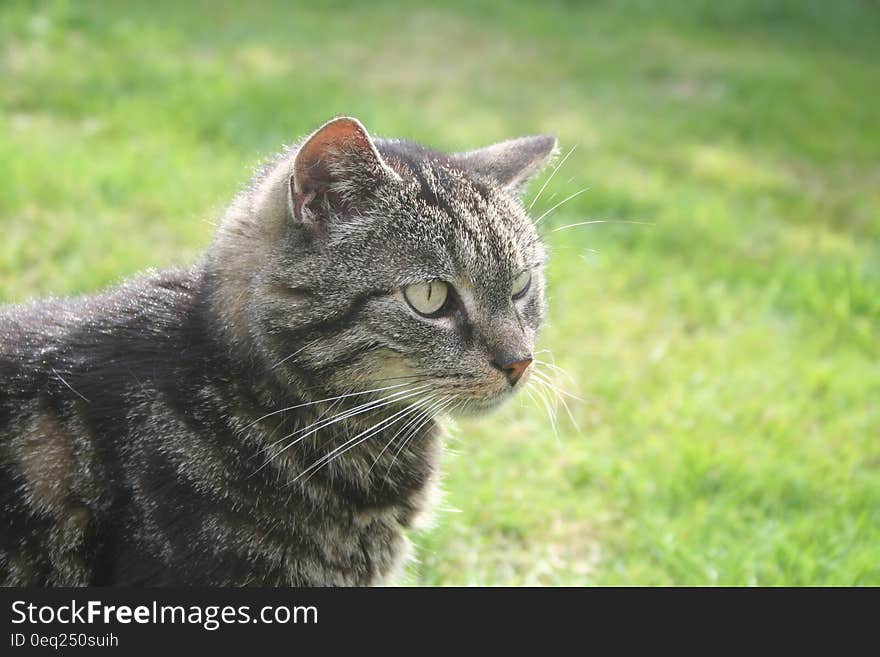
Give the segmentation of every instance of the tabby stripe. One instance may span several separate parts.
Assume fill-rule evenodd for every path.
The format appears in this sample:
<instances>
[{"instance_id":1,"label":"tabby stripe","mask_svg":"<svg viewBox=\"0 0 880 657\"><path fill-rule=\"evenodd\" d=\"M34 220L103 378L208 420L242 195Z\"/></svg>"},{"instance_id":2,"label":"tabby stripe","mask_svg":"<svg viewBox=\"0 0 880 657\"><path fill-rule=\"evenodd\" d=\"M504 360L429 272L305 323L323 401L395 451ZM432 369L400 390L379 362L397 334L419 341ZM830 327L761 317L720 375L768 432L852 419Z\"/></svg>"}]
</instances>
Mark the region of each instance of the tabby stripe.
<instances>
[{"instance_id":1,"label":"tabby stripe","mask_svg":"<svg viewBox=\"0 0 880 657\"><path fill-rule=\"evenodd\" d=\"M333 317L323 318L292 329L285 329L283 332L286 344L294 344L315 337L316 333L320 337L326 337L330 334L336 334L354 325L358 316L368 302L375 298L389 294L389 290L374 290L357 295L345 311Z\"/></svg>"},{"instance_id":2,"label":"tabby stripe","mask_svg":"<svg viewBox=\"0 0 880 657\"><path fill-rule=\"evenodd\" d=\"M347 350L345 354L323 363L318 367L311 371L319 377L324 376L343 365L351 364L357 360L362 356L375 350L386 347L382 344L373 342L372 343L351 349Z\"/></svg>"}]
</instances>

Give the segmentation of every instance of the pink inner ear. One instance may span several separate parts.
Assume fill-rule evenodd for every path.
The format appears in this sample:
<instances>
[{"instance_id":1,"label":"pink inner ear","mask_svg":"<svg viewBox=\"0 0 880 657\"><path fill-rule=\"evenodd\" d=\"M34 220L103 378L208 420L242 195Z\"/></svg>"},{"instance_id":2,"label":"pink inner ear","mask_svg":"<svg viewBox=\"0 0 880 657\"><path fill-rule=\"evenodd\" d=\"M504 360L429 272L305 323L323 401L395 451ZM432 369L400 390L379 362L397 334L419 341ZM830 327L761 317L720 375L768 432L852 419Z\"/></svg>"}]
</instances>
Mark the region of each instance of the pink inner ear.
<instances>
[{"instance_id":1,"label":"pink inner ear","mask_svg":"<svg viewBox=\"0 0 880 657\"><path fill-rule=\"evenodd\" d=\"M301 147L295 158L293 176L291 183L292 209L297 219L302 220L314 200L320 201L319 207L325 203L334 208L340 208L351 202L351 198L344 198L333 190L338 190L333 183L344 182L336 179L340 176L356 176L363 180L368 176L378 175L382 168L382 162L365 129L357 120L347 117L340 117L329 122L312 134Z\"/></svg>"},{"instance_id":2,"label":"pink inner ear","mask_svg":"<svg viewBox=\"0 0 880 657\"><path fill-rule=\"evenodd\" d=\"M301 148L296 158L296 167L297 185L302 193L312 189L329 186L332 181L332 177L327 167L328 159L337 155L345 157L345 153L362 153L361 157L374 161L375 155L368 137L359 123L349 118L342 117L327 123L309 138Z\"/></svg>"},{"instance_id":3,"label":"pink inner ear","mask_svg":"<svg viewBox=\"0 0 880 657\"><path fill-rule=\"evenodd\" d=\"M341 118L330 122L324 126L310 138L303 148L305 157L309 159L313 157L320 157L323 152L329 148L335 150L342 148L354 146L371 150L368 138L359 124L349 118Z\"/></svg>"}]
</instances>

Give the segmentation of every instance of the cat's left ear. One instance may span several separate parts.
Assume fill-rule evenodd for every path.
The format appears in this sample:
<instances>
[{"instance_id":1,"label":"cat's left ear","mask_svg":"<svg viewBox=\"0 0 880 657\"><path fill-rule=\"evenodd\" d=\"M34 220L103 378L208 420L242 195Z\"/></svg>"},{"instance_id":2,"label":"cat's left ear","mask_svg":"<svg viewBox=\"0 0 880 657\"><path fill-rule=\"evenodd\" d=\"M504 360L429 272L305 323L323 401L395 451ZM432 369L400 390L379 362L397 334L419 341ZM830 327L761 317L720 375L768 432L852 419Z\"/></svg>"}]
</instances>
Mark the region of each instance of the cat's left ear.
<instances>
[{"instance_id":1,"label":"cat's left ear","mask_svg":"<svg viewBox=\"0 0 880 657\"><path fill-rule=\"evenodd\" d=\"M309 136L300 147L294 159L288 186L290 210L296 220L304 224L322 223L357 210L361 201L381 183L398 178L397 174L383 161L365 127L355 118L342 116L330 120Z\"/></svg>"},{"instance_id":2,"label":"cat's left ear","mask_svg":"<svg viewBox=\"0 0 880 657\"><path fill-rule=\"evenodd\" d=\"M558 150L556 137L551 135L538 135L518 138L506 141L475 150L453 155L453 159L478 174L488 178L506 189L518 194L522 193L526 184L545 167Z\"/></svg>"}]
</instances>

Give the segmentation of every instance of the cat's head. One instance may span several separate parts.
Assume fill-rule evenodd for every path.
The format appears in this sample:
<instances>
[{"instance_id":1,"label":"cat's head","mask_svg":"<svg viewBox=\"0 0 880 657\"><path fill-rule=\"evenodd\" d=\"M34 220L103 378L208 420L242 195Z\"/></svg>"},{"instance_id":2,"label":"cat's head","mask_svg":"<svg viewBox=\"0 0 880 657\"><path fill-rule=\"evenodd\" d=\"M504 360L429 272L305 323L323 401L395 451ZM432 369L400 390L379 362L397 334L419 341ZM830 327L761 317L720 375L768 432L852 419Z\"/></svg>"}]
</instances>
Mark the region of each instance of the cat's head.
<instances>
[{"instance_id":1,"label":"cat's head","mask_svg":"<svg viewBox=\"0 0 880 657\"><path fill-rule=\"evenodd\" d=\"M461 154L443 154L400 140L373 139L357 119L342 117L329 121L269 168L257 184L231 208L214 252L214 267L232 282L225 298L271 368L336 394L377 389L381 395L438 404L467 413L491 408L518 390L529 376L535 341L544 318L544 246L520 199L524 184L543 168L556 149L556 139L549 136L524 137Z\"/></svg>"}]
</instances>

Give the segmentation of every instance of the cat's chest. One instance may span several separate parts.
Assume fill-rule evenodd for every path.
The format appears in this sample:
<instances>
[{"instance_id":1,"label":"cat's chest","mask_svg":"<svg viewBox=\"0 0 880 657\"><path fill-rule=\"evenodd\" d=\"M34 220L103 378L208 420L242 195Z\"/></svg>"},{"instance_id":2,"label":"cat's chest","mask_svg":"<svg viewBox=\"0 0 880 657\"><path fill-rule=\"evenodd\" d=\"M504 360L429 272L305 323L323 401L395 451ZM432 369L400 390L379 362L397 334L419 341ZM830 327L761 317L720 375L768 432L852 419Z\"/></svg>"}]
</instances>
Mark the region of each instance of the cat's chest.
<instances>
[{"instance_id":1,"label":"cat's chest","mask_svg":"<svg viewBox=\"0 0 880 657\"><path fill-rule=\"evenodd\" d=\"M438 464L442 434L440 428L433 426L401 451L373 449L368 444L348 451L313 471L306 469L318 456L292 448L275 459L247 484L248 492L238 510L250 509L253 521L253 540L248 550L259 554L257 579L275 585L370 585L392 582L411 552L406 533L425 525L438 496ZM321 454L352 439L344 435L325 437ZM376 444L384 445L387 439Z\"/></svg>"},{"instance_id":2,"label":"cat's chest","mask_svg":"<svg viewBox=\"0 0 880 657\"><path fill-rule=\"evenodd\" d=\"M370 585L393 583L401 572L411 553L411 544L407 536L408 530L415 528L420 520L430 515L435 484L432 479L418 492L413 492L398 503L366 508L340 506L337 501L309 511L300 508L294 513L287 511L282 533L275 531L262 531L257 550L268 557L260 560L264 567L262 575L268 583L275 585L312 585L335 586Z\"/></svg>"},{"instance_id":3,"label":"cat's chest","mask_svg":"<svg viewBox=\"0 0 880 657\"><path fill-rule=\"evenodd\" d=\"M328 479L320 488L314 480L310 486L293 492L267 506L262 503L259 515L259 550L267 557L259 561L265 565L264 575L268 583L291 585L371 585L393 583L409 558L411 547L407 534L427 525L439 494L437 471L433 468L424 472L418 484L373 498L364 497L363 491L351 493L340 479Z\"/></svg>"}]
</instances>

